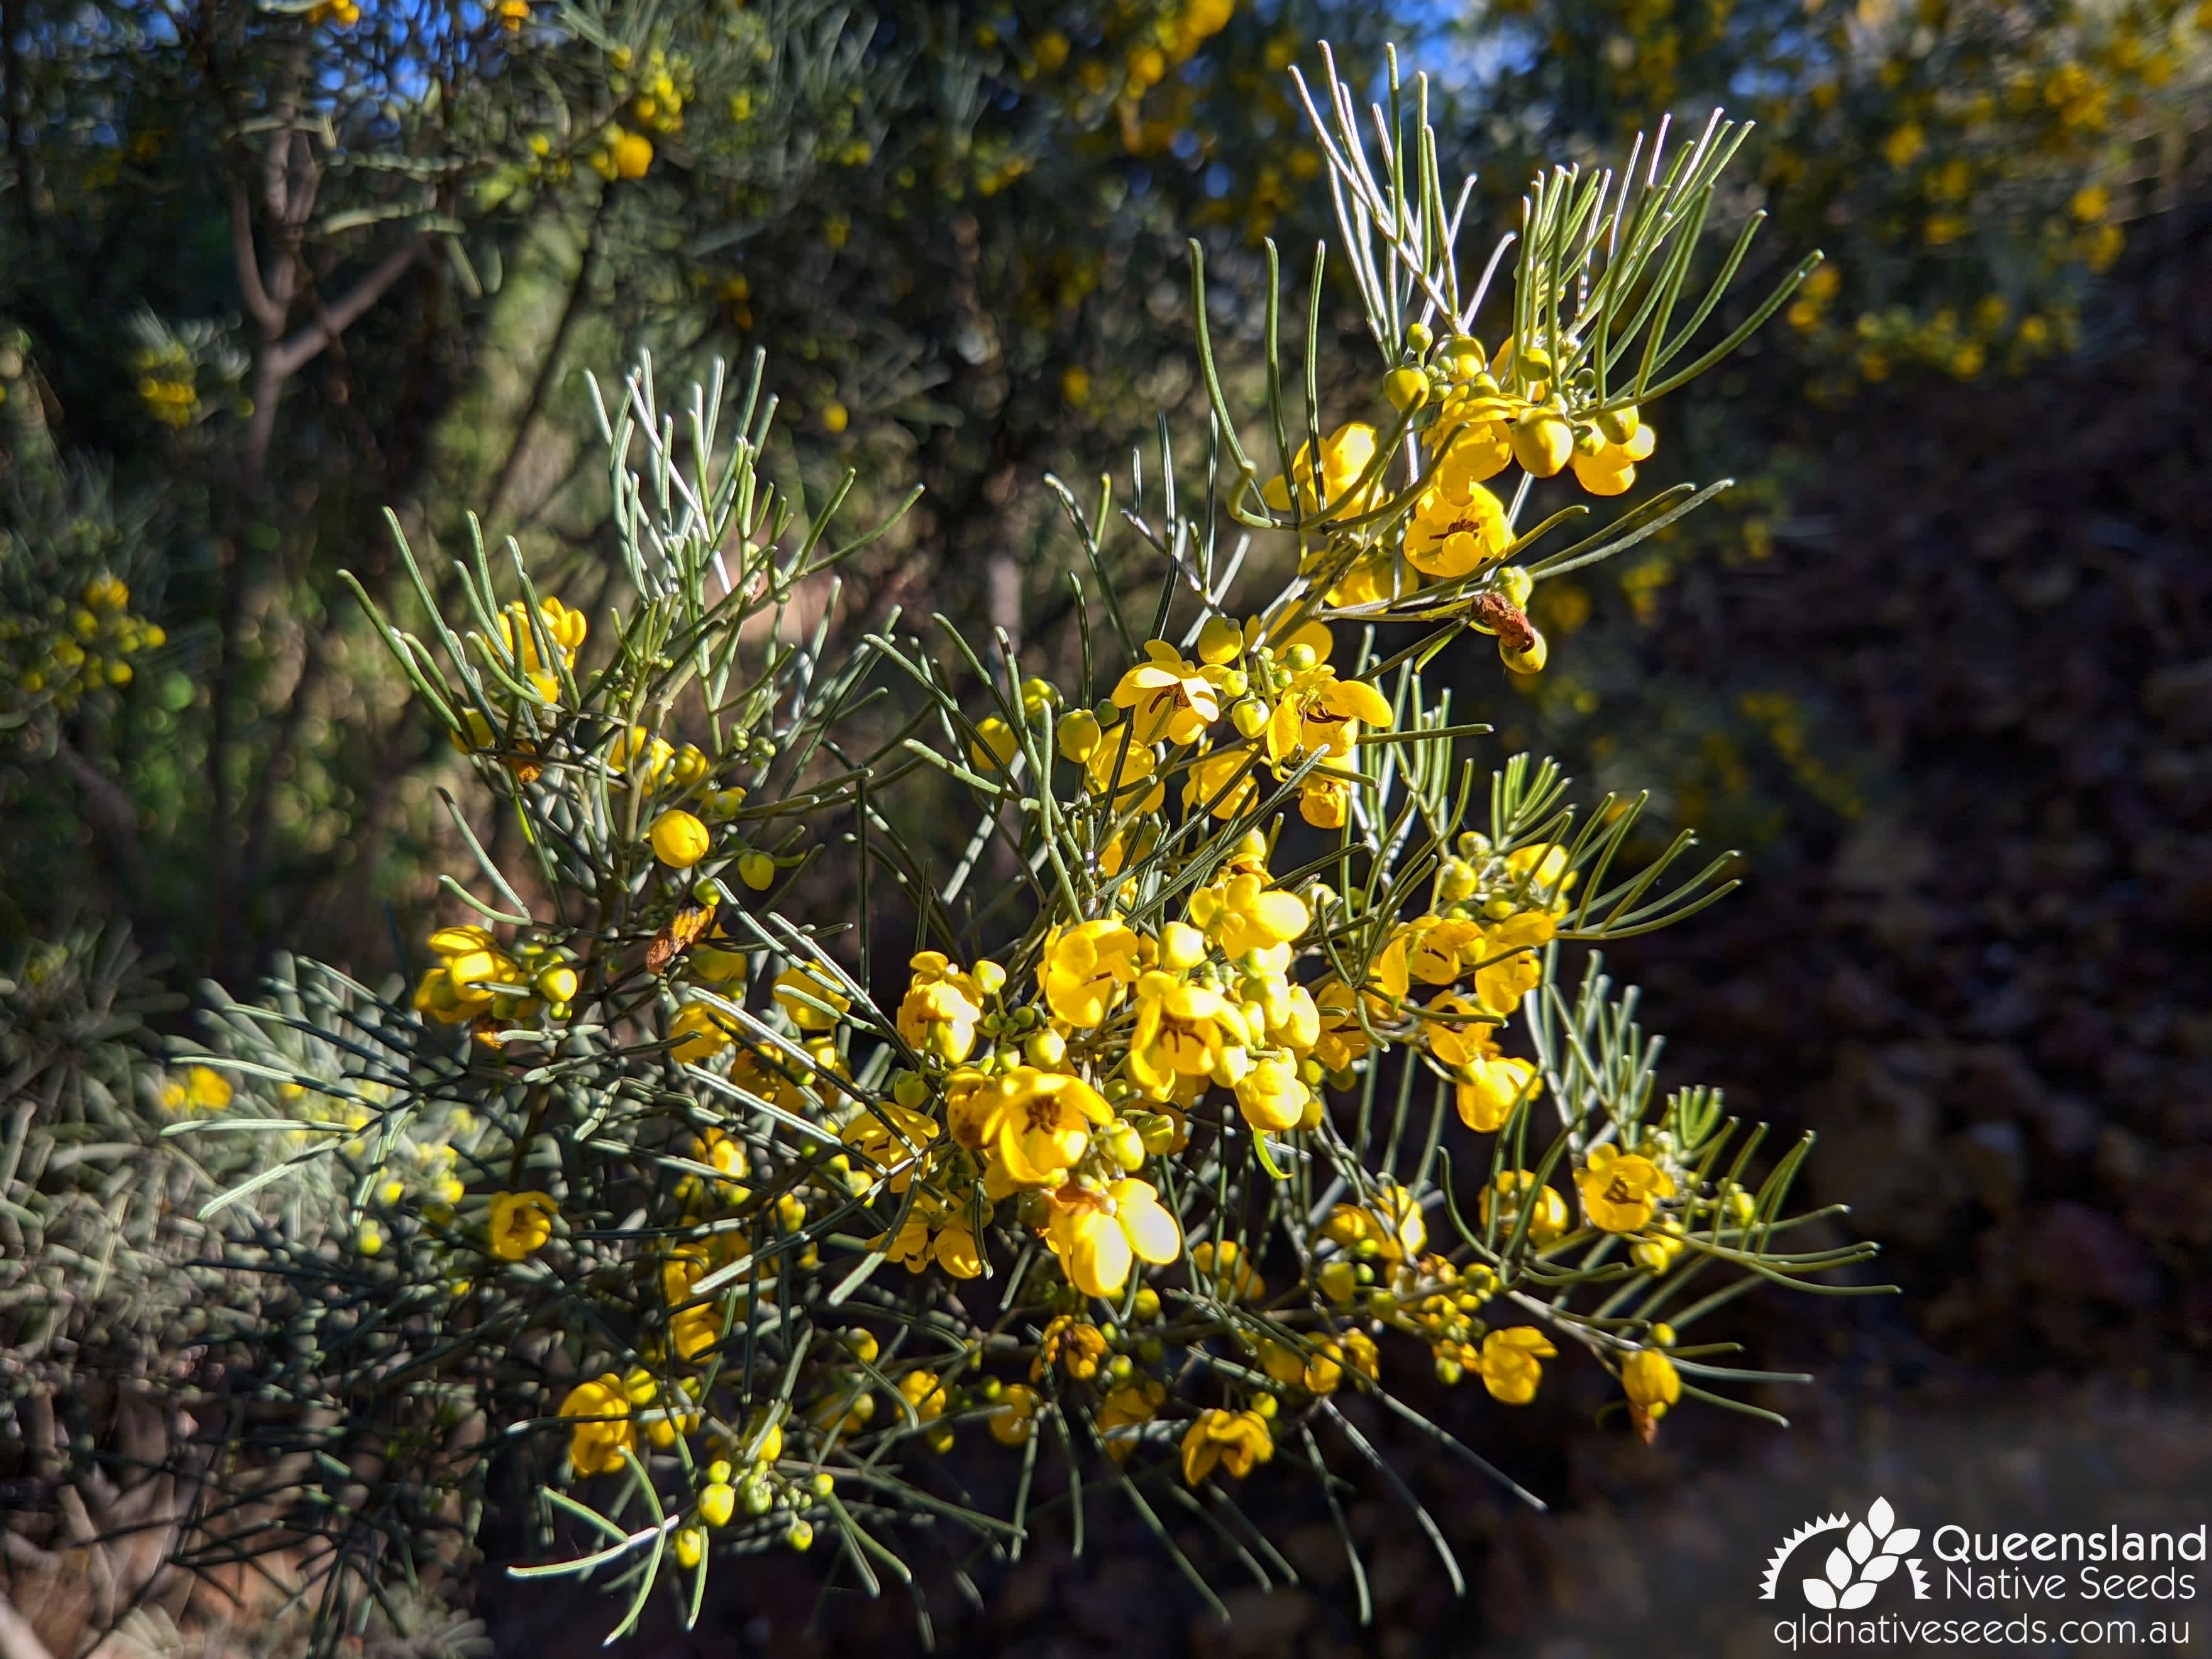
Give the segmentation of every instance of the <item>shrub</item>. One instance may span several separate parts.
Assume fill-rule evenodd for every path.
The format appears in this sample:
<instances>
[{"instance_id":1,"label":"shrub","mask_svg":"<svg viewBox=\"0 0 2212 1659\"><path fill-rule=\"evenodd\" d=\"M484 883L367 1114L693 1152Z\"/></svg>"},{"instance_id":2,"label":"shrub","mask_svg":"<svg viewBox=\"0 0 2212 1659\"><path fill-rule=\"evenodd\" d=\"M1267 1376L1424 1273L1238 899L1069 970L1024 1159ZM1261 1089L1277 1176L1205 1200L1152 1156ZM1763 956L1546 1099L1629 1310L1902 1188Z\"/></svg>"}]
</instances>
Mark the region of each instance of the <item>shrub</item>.
<instances>
[{"instance_id":1,"label":"shrub","mask_svg":"<svg viewBox=\"0 0 2212 1659\"><path fill-rule=\"evenodd\" d=\"M1786 303L1810 259L1728 326L1715 325L1744 247L1692 282L1704 220L1741 130L1723 123L1671 153L1642 144L1620 172L1555 168L1533 182L1512 266L1469 280L1419 87L1392 87L1379 149L1333 67L1311 108L1340 211L1339 246L1383 361L1367 409L1338 424L1318 407L1318 270L1299 398L1279 362L1277 286L1266 290L1267 405L1248 422L1225 402L1195 244L1191 299L1212 416L1193 476L1164 434L1119 515L1158 574L1139 591L1112 580L1113 490L1090 509L1054 483L1073 534L1080 678L1028 677L1005 641L882 623L842 661L793 617L883 526L843 531L838 496L804 518L759 473L771 415L758 374L729 413L720 382L666 410L644 365L602 406L626 601L590 617L538 587L520 549L474 544L447 606L401 541L422 631L374 622L422 703L471 758L481 805L453 815L474 857L409 987L382 990L304 964L276 1003L230 1006L210 1066L257 1081L220 1129L283 1149L213 1210L291 1176L349 1203L349 1249L265 1229L237 1261L289 1287L265 1329L262 1455L296 1458L293 1531L319 1532L333 1631L398 1562L465 1559L486 1496L524 1492L544 1576L604 1574L626 1596L625 1632L663 1586L696 1613L718 1558L827 1541L857 1583L915 1583L902 1552L930 1533L1004 1552L1024 1536L1038 1459L1066 1459L1072 1490L1111 1487L1163 1538L1179 1508L1266 1531L1234 1494L1262 1463L1334 1484L1362 1471L1398 1493L1461 1578L1438 1531L1361 1425L1379 1413L1471 1459L1394 1386L1411 1365L1525 1405L1565 1351L1617 1380L1620 1413L1647 1439L1684 1398L1765 1416L1696 1323L1759 1285L1804 1283L1865 1259L1787 1208L1804 1144L1765 1163L1710 1088L1656 1089L1657 1050L1594 947L1686 916L1727 890L1727 857L1689 869L1690 836L1644 850L1635 799L1573 805L1556 766L1515 756L1479 792L1478 724L1430 666L1455 639L1491 635L1507 671L1540 675L1551 648L1527 611L1539 585L1627 549L1712 495L1677 485L1560 546L1589 504L1626 495L1658 439L1652 409ZM925 785L973 807L965 855L948 869L920 857L885 802ZM961 1441L1005 1449L1011 1502L987 1509L938 1456ZM836 903L803 911L801 872L835 862L852 872Z\"/></svg>"}]
</instances>

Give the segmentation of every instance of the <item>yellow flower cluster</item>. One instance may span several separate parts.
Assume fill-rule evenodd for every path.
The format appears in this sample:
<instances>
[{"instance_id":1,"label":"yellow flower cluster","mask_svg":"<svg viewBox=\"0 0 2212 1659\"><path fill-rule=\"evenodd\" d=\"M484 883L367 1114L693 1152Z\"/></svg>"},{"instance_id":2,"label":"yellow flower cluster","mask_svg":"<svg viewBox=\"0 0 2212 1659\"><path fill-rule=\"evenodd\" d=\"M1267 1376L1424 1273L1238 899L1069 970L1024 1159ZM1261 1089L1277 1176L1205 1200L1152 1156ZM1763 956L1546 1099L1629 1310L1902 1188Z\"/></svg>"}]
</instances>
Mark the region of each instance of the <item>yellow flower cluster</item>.
<instances>
[{"instance_id":1,"label":"yellow flower cluster","mask_svg":"<svg viewBox=\"0 0 2212 1659\"><path fill-rule=\"evenodd\" d=\"M228 1109L235 1094L232 1084L222 1073L204 1064L194 1064L185 1068L183 1076L165 1080L161 1091L161 1103L166 1110L178 1114L198 1113L215 1114Z\"/></svg>"},{"instance_id":2,"label":"yellow flower cluster","mask_svg":"<svg viewBox=\"0 0 2212 1659\"><path fill-rule=\"evenodd\" d=\"M499 1025L531 1019L542 1012L556 1020L566 1018L580 987L577 970L567 951L537 936L527 938L509 952L489 929L474 924L440 928L428 942L439 961L418 979L412 1000L416 1010L446 1025L476 1023L481 1041L494 1043Z\"/></svg>"},{"instance_id":3,"label":"yellow flower cluster","mask_svg":"<svg viewBox=\"0 0 2212 1659\"><path fill-rule=\"evenodd\" d=\"M1261 493L1264 505L1308 539L1300 572L1323 587L1328 607L1367 615L1417 596L1426 583L1445 584L1465 601L1474 626L1498 636L1501 658L1513 672L1533 675L1546 667L1549 646L1525 614L1531 585L1524 571L1506 564L1516 542L1504 504L1489 484L1511 467L1525 480L1547 479L1569 472L1585 494L1610 498L1633 488L1638 465L1656 452L1657 433L1635 403L1618 397L1600 400L1586 384L1559 376L1547 343L1503 342L1494 358L1471 336L1437 342L1424 326L1410 330L1401 363L1386 376L1383 390L1420 441L1419 489L1398 498L1380 432L1367 422L1346 422L1322 441L1317 462L1310 442L1299 447L1287 474L1269 480ZM1571 357L1577 345L1571 337L1558 343Z\"/></svg>"},{"instance_id":4,"label":"yellow flower cluster","mask_svg":"<svg viewBox=\"0 0 2212 1659\"><path fill-rule=\"evenodd\" d=\"M654 47L639 67L628 50L618 48L611 57L611 89L625 99L622 121L606 123L586 157L590 166L609 182L641 179L649 172L656 155L656 138L665 140L682 132L684 107L694 94L689 60Z\"/></svg>"},{"instance_id":5,"label":"yellow flower cluster","mask_svg":"<svg viewBox=\"0 0 2212 1659\"><path fill-rule=\"evenodd\" d=\"M41 610L9 611L0 620L0 708L46 702L65 714L92 691L127 686L136 676L131 658L167 643L165 631L157 624L129 612L129 589L118 578L104 574L88 583L73 605L58 596L49 598Z\"/></svg>"}]
</instances>

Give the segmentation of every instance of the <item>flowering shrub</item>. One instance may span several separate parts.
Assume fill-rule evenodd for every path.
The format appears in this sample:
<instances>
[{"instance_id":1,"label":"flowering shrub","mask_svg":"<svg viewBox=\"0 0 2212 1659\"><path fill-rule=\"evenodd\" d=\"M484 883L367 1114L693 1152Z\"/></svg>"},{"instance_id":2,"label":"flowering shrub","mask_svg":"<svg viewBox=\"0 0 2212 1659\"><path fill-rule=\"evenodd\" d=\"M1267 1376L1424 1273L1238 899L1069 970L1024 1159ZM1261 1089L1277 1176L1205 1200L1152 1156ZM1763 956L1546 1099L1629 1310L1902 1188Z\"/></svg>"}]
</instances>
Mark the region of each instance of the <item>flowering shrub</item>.
<instances>
[{"instance_id":1,"label":"flowering shrub","mask_svg":"<svg viewBox=\"0 0 2212 1659\"><path fill-rule=\"evenodd\" d=\"M1262 1465L1307 1474L1370 1468L1443 1539L1359 1424L1376 1410L1462 1451L1394 1390L1410 1367L1525 1405L1562 1363L1601 1367L1644 1438L1686 1398L1763 1415L1726 1389L1751 1378L1692 1328L1743 1292L1859 1262L1861 1247L1796 1249L1787 1198L1805 1146L1765 1164L1710 1089L1656 1092L1656 1048L1589 947L1685 916L1726 891L1727 858L1686 871L1690 837L1643 849L1636 799L1573 805L1556 766L1513 757L1478 798L1474 722L1426 670L1451 641L1486 634L1510 670L1542 672L1551 647L1528 613L1540 583L1626 548L1712 495L1680 485L1559 546L1589 501L1626 495L1661 438L1650 410L1784 305L1811 262L1708 341L1744 249L1689 283L1714 185L1742 134L1722 123L1672 154L1641 143L1620 173L1556 169L1533 183L1508 285L1468 280L1430 130L1393 81L1379 154L1333 68L1310 112L1338 201L1340 243L1384 362L1365 418L1323 419L1309 318L1304 399L1285 392L1269 288L1266 409L1240 422L1214 369L1202 265L1193 246L1199 365L1213 404L1202 484L1185 482L1167 439L1121 514L1162 572L1142 602L1109 580L1110 489L1092 511L1054 483L1079 544L1079 678L1026 677L1003 644L882 625L839 663L793 617L873 534L836 529L842 494L804 517L759 472L773 410L753 383L726 433L720 384L667 412L642 367L601 412L628 603L592 617L538 590L519 549L474 548L439 580L400 547L428 629L375 624L422 702L469 757L488 811L453 814L475 858L410 986L384 992L303 965L275 1005L232 1007L208 1068L256 1080L211 1127L283 1148L235 1198L292 1174L349 1203L353 1249L339 1261L266 1229L239 1264L295 1285L270 1333L263 1451L328 1488L288 1522L329 1533L337 1608L383 1547L460 1559L495 1463L533 1492L544 1576L606 1574L628 1598L623 1632L665 1584L696 1611L719 1556L829 1540L864 1588L914 1580L896 1541L909 1522L1018 1549L1045 1448L1150 1522L1206 1486L1223 1515ZM974 833L950 870L917 858L894 803L922 785L972 802ZM941 1458L961 1446L1017 1464L1010 1507L987 1510ZM805 915L808 871L848 869L846 902ZM1279 580L1241 583L1282 546Z\"/></svg>"}]
</instances>

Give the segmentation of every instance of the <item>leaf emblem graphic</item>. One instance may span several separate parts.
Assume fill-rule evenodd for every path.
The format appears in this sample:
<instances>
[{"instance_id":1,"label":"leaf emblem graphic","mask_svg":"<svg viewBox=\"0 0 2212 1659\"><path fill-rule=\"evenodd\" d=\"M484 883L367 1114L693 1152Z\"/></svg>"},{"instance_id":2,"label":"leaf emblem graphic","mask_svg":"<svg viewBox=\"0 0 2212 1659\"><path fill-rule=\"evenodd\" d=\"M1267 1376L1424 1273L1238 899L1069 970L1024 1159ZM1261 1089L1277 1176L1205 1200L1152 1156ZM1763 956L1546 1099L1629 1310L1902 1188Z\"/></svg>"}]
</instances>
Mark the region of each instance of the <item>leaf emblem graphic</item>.
<instances>
[{"instance_id":1,"label":"leaf emblem graphic","mask_svg":"<svg viewBox=\"0 0 2212 1659\"><path fill-rule=\"evenodd\" d=\"M1853 1577L1854 1564L1841 1548L1830 1550L1825 1569L1827 1580L1839 1590L1850 1583Z\"/></svg>"},{"instance_id":2,"label":"leaf emblem graphic","mask_svg":"<svg viewBox=\"0 0 2212 1659\"><path fill-rule=\"evenodd\" d=\"M1885 1553L1891 1556L1901 1556L1917 1545L1920 1535L1919 1529L1908 1528L1897 1530L1886 1538L1882 1547Z\"/></svg>"},{"instance_id":3,"label":"leaf emblem graphic","mask_svg":"<svg viewBox=\"0 0 2212 1659\"><path fill-rule=\"evenodd\" d=\"M1865 1526L1876 1539L1886 1538L1894 1524L1893 1510L1885 1498L1877 1498L1869 1510Z\"/></svg>"},{"instance_id":4,"label":"leaf emblem graphic","mask_svg":"<svg viewBox=\"0 0 2212 1659\"><path fill-rule=\"evenodd\" d=\"M1874 1537L1864 1524L1854 1524L1847 1536L1845 1547L1852 1560L1858 1563L1864 1563L1874 1552Z\"/></svg>"},{"instance_id":5,"label":"leaf emblem graphic","mask_svg":"<svg viewBox=\"0 0 2212 1659\"><path fill-rule=\"evenodd\" d=\"M1834 1610L1837 1606L1835 1592L1826 1581L1816 1578L1803 1580L1802 1589L1808 1601L1814 1607L1825 1610Z\"/></svg>"},{"instance_id":6,"label":"leaf emblem graphic","mask_svg":"<svg viewBox=\"0 0 2212 1659\"><path fill-rule=\"evenodd\" d=\"M1839 1599L1838 1607L1844 1610L1855 1609L1864 1606L1872 1600L1877 1586L1872 1582L1862 1582L1845 1589Z\"/></svg>"}]
</instances>

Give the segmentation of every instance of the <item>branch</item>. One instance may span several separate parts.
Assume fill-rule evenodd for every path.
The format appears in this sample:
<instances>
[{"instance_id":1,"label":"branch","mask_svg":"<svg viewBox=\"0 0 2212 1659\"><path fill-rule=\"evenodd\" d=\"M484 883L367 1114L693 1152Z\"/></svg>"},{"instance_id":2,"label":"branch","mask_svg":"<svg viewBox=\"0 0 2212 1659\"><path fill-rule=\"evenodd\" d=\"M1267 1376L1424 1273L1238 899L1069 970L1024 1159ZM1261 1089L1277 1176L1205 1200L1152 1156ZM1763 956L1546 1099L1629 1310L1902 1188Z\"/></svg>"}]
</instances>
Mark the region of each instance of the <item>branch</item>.
<instances>
[{"instance_id":1,"label":"branch","mask_svg":"<svg viewBox=\"0 0 2212 1659\"><path fill-rule=\"evenodd\" d=\"M364 313L418 258L427 243L419 234L396 248L361 278L355 287L321 314L315 324L270 349L266 362L274 378L281 384L330 345L345 328Z\"/></svg>"},{"instance_id":2,"label":"branch","mask_svg":"<svg viewBox=\"0 0 2212 1659\"><path fill-rule=\"evenodd\" d=\"M132 898L143 901L149 893L149 871L137 832L134 808L124 789L74 747L65 736L58 738L54 757L83 796L87 817L108 845L119 873L133 890Z\"/></svg>"},{"instance_id":3,"label":"branch","mask_svg":"<svg viewBox=\"0 0 2212 1659\"><path fill-rule=\"evenodd\" d=\"M282 329L285 319L283 310L276 305L264 285L253 237L250 206L243 187L234 187L231 197L231 214L234 255L240 284L247 310L258 323L265 337L274 337Z\"/></svg>"}]
</instances>

